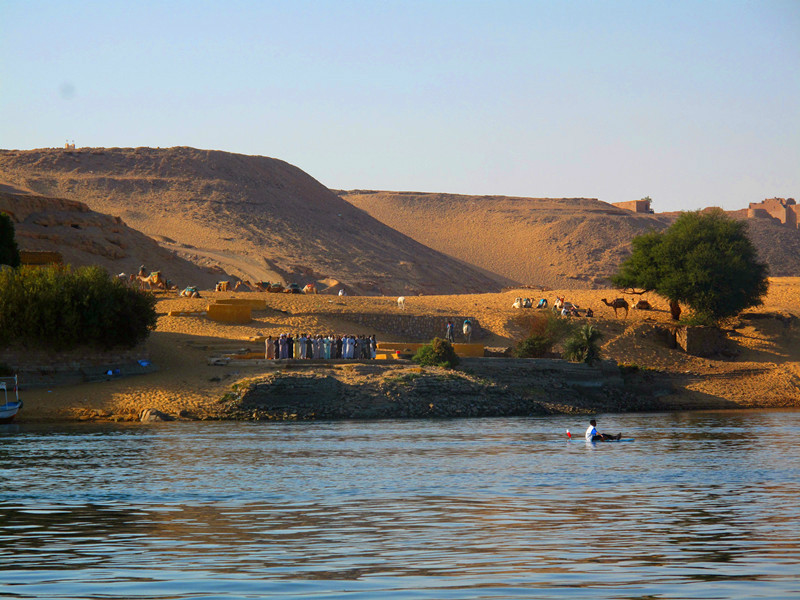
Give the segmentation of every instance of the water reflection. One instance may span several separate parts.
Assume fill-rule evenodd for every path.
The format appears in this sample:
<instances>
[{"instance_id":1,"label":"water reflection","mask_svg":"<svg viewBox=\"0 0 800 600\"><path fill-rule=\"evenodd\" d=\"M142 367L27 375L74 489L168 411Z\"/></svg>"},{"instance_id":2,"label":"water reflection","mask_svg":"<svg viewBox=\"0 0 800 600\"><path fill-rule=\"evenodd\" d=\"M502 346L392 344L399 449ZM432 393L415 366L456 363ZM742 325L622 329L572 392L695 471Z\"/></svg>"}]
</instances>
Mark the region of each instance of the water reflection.
<instances>
[{"instance_id":1,"label":"water reflection","mask_svg":"<svg viewBox=\"0 0 800 600\"><path fill-rule=\"evenodd\" d=\"M597 597L787 597L800 591L796 573L800 557L800 453L793 442L800 412L605 416L604 426L638 438L633 444L598 444L593 449L562 439L564 429L576 424L568 418L417 422L286 424L219 423L175 424L165 427L119 426L73 426L54 431L26 426L1 438L0 552L4 559L0 593L33 598L146 597L150 598L304 596L467 598L490 597Z\"/></svg>"}]
</instances>

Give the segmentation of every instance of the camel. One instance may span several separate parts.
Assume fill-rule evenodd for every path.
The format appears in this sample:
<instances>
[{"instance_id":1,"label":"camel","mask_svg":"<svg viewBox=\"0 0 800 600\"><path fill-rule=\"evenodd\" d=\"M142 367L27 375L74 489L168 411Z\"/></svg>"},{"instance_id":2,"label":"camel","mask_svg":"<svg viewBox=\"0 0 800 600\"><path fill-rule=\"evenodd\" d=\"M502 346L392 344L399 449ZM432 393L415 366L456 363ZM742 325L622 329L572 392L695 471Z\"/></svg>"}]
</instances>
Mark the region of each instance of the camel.
<instances>
[{"instance_id":1,"label":"camel","mask_svg":"<svg viewBox=\"0 0 800 600\"><path fill-rule=\"evenodd\" d=\"M239 280L236 284L233 289L234 292L242 289L242 291L254 291L252 285L249 281L245 281Z\"/></svg>"},{"instance_id":2,"label":"camel","mask_svg":"<svg viewBox=\"0 0 800 600\"><path fill-rule=\"evenodd\" d=\"M467 343L471 343L472 325L470 319L465 319L462 330Z\"/></svg>"},{"instance_id":3,"label":"camel","mask_svg":"<svg viewBox=\"0 0 800 600\"><path fill-rule=\"evenodd\" d=\"M228 281L221 281L217 283L215 287L215 291L220 292L227 292L229 289L230 282Z\"/></svg>"},{"instance_id":4,"label":"camel","mask_svg":"<svg viewBox=\"0 0 800 600\"><path fill-rule=\"evenodd\" d=\"M531 299L529 298L525 298L523 302L523 308L532 308L533 304Z\"/></svg>"},{"instance_id":5,"label":"camel","mask_svg":"<svg viewBox=\"0 0 800 600\"><path fill-rule=\"evenodd\" d=\"M144 286L146 283L151 291L154 286L158 289L168 290L168 281L162 277L160 271L153 271L150 275L146 276L141 275L141 274L136 277L140 284L142 290Z\"/></svg>"},{"instance_id":6,"label":"camel","mask_svg":"<svg viewBox=\"0 0 800 600\"><path fill-rule=\"evenodd\" d=\"M555 314L561 314L563 309L566 309L567 312L577 311L579 308L579 306L571 302L565 301L565 297L557 297L557 298L553 305L552 309Z\"/></svg>"},{"instance_id":7,"label":"camel","mask_svg":"<svg viewBox=\"0 0 800 600\"><path fill-rule=\"evenodd\" d=\"M187 286L185 289L181 290L179 296L182 297L197 298L201 298L198 288L195 286Z\"/></svg>"},{"instance_id":8,"label":"camel","mask_svg":"<svg viewBox=\"0 0 800 600\"><path fill-rule=\"evenodd\" d=\"M553 311L559 313L565 306L568 310L573 306L577 306L573 304L565 301L565 296L560 296L562 297L556 296L556 300L553 304Z\"/></svg>"},{"instance_id":9,"label":"camel","mask_svg":"<svg viewBox=\"0 0 800 600\"><path fill-rule=\"evenodd\" d=\"M317 289L315 285L310 283L304 286L303 290L302 290L304 294L318 294Z\"/></svg>"},{"instance_id":10,"label":"camel","mask_svg":"<svg viewBox=\"0 0 800 600\"><path fill-rule=\"evenodd\" d=\"M634 303L632 307L633 308L639 310L650 310L653 308L652 307L648 301L644 299L640 299Z\"/></svg>"},{"instance_id":11,"label":"camel","mask_svg":"<svg viewBox=\"0 0 800 600\"><path fill-rule=\"evenodd\" d=\"M284 287L282 284L278 283L271 283L268 288L267 291L273 293L280 293L284 291Z\"/></svg>"},{"instance_id":12,"label":"camel","mask_svg":"<svg viewBox=\"0 0 800 600\"><path fill-rule=\"evenodd\" d=\"M617 309L624 309L626 319L628 315L629 303L623 298L619 298L615 299L611 302L609 302L604 298L600 301L614 309L615 317L617 317Z\"/></svg>"},{"instance_id":13,"label":"camel","mask_svg":"<svg viewBox=\"0 0 800 600\"><path fill-rule=\"evenodd\" d=\"M512 304L512 308L518 308L516 309L522 308L523 304L523 301L521 297L516 297L514 302Z\"/></svg>"},{"instance_id":14,"label":"camel","mask_svg":"<svg viewBox=\"0 0 800 600\"><path fill-rule=\"evenodd\" d=\"M397 298L398 309L403 310L405 310L405 296L401 296Z\"/></svg>"}]
</instances>

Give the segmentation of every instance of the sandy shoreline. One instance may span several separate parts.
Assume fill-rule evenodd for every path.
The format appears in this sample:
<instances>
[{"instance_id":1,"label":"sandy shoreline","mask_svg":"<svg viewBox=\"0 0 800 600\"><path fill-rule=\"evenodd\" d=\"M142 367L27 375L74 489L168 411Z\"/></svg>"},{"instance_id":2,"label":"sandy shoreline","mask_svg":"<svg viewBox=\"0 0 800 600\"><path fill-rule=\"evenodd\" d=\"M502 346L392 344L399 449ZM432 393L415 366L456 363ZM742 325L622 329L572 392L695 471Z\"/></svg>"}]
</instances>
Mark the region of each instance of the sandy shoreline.
<instances>
[{"instance_id":1,"label":"sandy shoreline","mask_svg":"<svg viewBox=\"0 0 800 600\"><path fill-rule=\"evenodd\" d=\"M666 303L654 295L647 298L654 306L654 311L631 311L627 318L617 317L599 299L617 297L611 290L598 290L533 292L525 289L501 293L451 296L423 296L406 298L406 310L401 314L394 297L344 297L274 294L205 292L202 299L182 299L170 294L158 297L159 324L147 342L150 361L159 368L153 373L91 383L24 390L25 407L18 417L20 422L73 420L137 420L144 409L153 408L179 418L207 419L220 417L219 401L239 379L257 377L274 370L254 367L208 365L209 357L242 349L261 351L263 345L249 341L255 335L275 335L285 332L377 334L379 341L407 341L400 332L367 330L358 321L365 315L400 315L438 318L443 326L447 319L467 315L478 319L486 335L479 341L490 347L511 347L524 335L528 318L536 311L510 308L515 296L547 297L552 301L559 294L583 307L592 307L596 316L592 320L604 334L603 355L620 363L638 365L673 383L676 392L662 399L665 409L710 408L800 407L800 278L773 278L765 305L751 310L733 323L727 334L738 355L731 358L703 358L691 356L663 344L653 332L670 321ZM217 298L265 298L269 310L254 312L252 322L240 325L216 323L202 317L168 316L169 311L201 310Z\"/></svg>"}]
</instances>

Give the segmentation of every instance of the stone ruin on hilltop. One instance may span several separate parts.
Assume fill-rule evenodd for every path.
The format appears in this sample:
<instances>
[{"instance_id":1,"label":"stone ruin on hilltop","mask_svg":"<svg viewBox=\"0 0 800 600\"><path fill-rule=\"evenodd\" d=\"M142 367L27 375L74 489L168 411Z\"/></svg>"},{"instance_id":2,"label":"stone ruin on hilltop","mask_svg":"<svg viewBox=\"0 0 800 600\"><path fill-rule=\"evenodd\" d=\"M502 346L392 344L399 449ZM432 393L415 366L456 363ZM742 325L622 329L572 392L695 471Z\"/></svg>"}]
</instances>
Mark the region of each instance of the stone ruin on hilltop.
<instances>
[{"instance_id":1,"label":"stone ruin on hilltop","mask_svg":"<svg viewBox=\"0 0 800 600\"><path fill-rule=\"evenodd\" d=\"M747 212L747 218L771 218L776 219L782 224L794 228L800 228L800 209L793 198L770 198L758 203L750 203Z\"/></svg>"}]
</instances>

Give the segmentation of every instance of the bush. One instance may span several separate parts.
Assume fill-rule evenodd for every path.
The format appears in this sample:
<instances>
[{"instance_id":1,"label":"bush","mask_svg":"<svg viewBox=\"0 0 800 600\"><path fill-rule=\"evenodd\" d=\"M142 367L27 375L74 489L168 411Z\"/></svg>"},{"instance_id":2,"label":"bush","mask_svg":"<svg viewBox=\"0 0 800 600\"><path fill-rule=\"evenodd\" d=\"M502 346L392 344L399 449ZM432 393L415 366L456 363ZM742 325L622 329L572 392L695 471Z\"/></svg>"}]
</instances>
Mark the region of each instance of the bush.
<instances>
[{"instance_id":1,"label":"bush","mask_svg":"<svg viewBox=\"0 0 800 600\"><path fill-rule=\"evenodd\" d=\"M412 361L423 366L437 366L447 368L455 368L460 362L451 343L447 340L436 337L428 344L419 349L416 354L412 357Z\"/></svg>"},{"instance_id":2,"label":"bush","mask_svg":"<svg viewBox=\"0 0 800 600\"><path fill-rule=\"evenodd\" d=\"M115 346L132 347L145 339L156 324L155 299L152 295L128 287L99 267L82 267L73 271L70 267L54 266L40 268L28 267L0 272L0 343L29 345L64 350L86 345L108 349Z\"/></svg>"},{"instance_id":3,"label":"bush","mask_svg":"<svg viewBox=\"0 0 800 600\"><path fill-rule=\"evenodd\" d=\"M601 358L601 354L599 344L599 340L603 337L601 332L592 325L587 324L574 332L564 345L564 357L569 360L577 362L584 362L590 365Z\"/></svg>"},{"instance_id":4,"label":"bush","mask_svg":"<svg viewBox=\"0 0 800 600\"><path fill-rule=\"evenodd\" d=\"M563 339L572 329L572 325L566 319L562 319L549 312L535 317L530 321L530 335L518 343L514 351L514 355L519 358L540 358L550 353L554 345Z\"/></svg>"}]
</instances>

